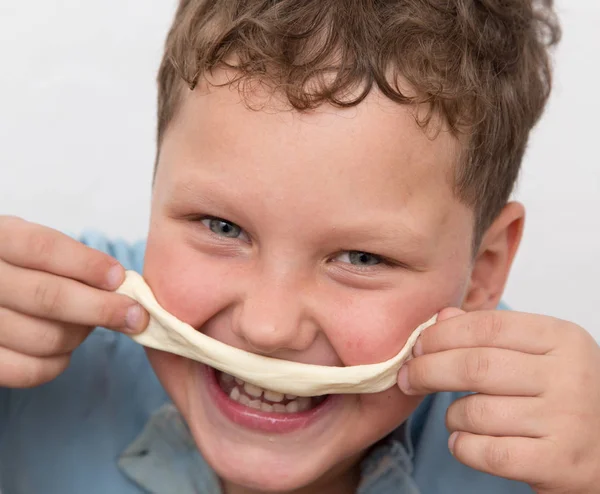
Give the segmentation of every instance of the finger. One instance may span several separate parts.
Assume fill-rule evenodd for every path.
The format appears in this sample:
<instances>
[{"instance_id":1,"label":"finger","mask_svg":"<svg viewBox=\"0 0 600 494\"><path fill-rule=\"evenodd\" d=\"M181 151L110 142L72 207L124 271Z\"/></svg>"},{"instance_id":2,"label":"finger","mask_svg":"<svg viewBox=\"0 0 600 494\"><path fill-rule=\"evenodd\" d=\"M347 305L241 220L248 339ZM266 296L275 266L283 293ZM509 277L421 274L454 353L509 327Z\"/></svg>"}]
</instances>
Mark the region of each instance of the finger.
<instances>
[{"instance_id":1,"label":"finger","mask_svg":"<svg viewBox=\"0 0 600 494\"><path fill-rule=\"evenodd\" d=\"M441 312L437 322L426 330L419 338L413 352L415 356L424 355L457 348L492 347L539 355L548 354L557 347L565 336L565 325L557 319L545 316L508 311L478 311L457 315L457 309L451 311L445 310Z\"/></svg>"},{"instance_id":2,"label":"finger","mask_svg":"<svg viewBox=\"0 0 600 494\"><path fill-rule=\"evenodd\" d=\"M17 313L8 309L0 308L0 346L27 355L37 357L45 357L70 353L78 347L87 337L93 328L36 318L25 314Z\"/></svg>"},{"instance_id":3,"label":"finger","mask_svg":"<svg viewBox=\"0 0 600 494\"><path fill-rule=\"evenodd\" d=\"M552 465L557 463L552 460L557 454L555 444L546 439L537 439L518 437L496 437L460 432L451 434L449 441L449 447L455 457L464 464L474 469L500 477L532 484L541 483L545 480L543 476L551 475L553 471Z\"/></svg>"},{"instance_id":4,"label":"finger","mask_svg":"<svg viewBox=\"0 0 600 494\"><path fill-rule=\"evenodd\" d=\"M453 391L476 392L495 395L520 396L538 396L547 389L549 361L552 357L531 355L515 351L490 348L470 348L449 350L414 358L402 366L399 374L398 383L403 393L411 395L421 395L444 391Z\"/></svg>"},{"instance_id":5,"label":"finger","mask_svg":"<svg viewBox=\"0 0 600 494\"><path fill-rule=\"evenodd\" d=\"M494 436L515 436L535 438L546 436L544 417L544 406L541 398L533 397L503 397L478 394L473 394L456 400L448 409L446 415L446 425L449 431L462 431L476 434Z\"/></svg>"},{"instance_id":6,"label":"finger","mask_svg":"<svg viewBox=\"0 0 600 494\"><path fill-rule=\"evenodd\" d=\"M35 357L21 354L5 348L0 347L0 387L17 388L28 388L40 385L50 381L62 373L68 366L70 359L70 355L68 354L44 358Z\"/></svg>"},{"instance_id":7,"label":"finger","mask_svg":"<svg viewBox=\"0 0 600 494\"><path fill-rule=\"evenodd\" d=\"M17 312L44 319L54 320L82 326L102 326L107 328L134 332L143 330L148 324L148 313L135 301L127 296L90 287L74 280L53 275L39 271L29 270L3 263L0 267L0 280L10 279L11 283L0 283L0 306Z\"/></svg>"},{"instance_id":8,"label":"finger","mask_svg":"<svg viewBox=\"0 0 600 494\"><path fill-rule=\"evenodd\" d=\"M86 246L76 240L53 229L27 222L18 218L0 217L0 258L6 262L13 265L47 272L79 281L88 285L107 290L116 290L124 280L125 276L124 268L119 264L117 260L106 254Z\"/></svg>"}]
</instances>

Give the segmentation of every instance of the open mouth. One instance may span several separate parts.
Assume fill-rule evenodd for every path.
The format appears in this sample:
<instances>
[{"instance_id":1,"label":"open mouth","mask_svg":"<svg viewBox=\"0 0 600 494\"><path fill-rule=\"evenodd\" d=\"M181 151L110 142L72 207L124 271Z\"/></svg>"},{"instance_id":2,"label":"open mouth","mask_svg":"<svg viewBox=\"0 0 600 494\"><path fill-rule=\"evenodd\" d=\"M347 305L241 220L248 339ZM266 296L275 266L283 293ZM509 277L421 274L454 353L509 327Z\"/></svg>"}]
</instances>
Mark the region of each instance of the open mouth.
<instances>
[{"instance_id":1,"label":"open mouth","mask_svg":"<svg viewBox=\"0 0 600 494\"><path fill-rule=\"evenodd\" d=\"M343 401L339 395L329 395L310 397L300 397L262 388L205 365L202 367L207 378L208 391L221 413L232 422L236 424L252 430L270 434L291 433L312 427L314 423L317 431L329 427L337 409Z\"/></svg>"},{"instance_id":2,"label":"open mouth","mask_svg":"<svg viewBox=\"0 0 600 494\"><path fill-rule=\"evenodd\" d=\"M218 384L221 389L230 399L244 406L267 413L292 414L306 412L315 409L327 399L327 396L305 397L299 397L294 395L284 394L274 391L262 388L220 371L215 371Z\"/></svg>"}]
</instances>

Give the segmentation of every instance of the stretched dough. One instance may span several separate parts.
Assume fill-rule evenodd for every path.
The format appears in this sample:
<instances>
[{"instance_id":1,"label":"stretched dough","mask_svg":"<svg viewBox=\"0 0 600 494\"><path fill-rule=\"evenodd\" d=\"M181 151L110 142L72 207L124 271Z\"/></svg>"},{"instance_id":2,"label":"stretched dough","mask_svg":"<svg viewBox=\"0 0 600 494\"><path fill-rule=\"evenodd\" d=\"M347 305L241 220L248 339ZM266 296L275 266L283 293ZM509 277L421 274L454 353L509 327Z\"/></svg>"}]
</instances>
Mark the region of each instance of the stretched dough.
<instances>
[{"instance_id":1,"label":"stretched dough","mask_svg":"<svg viewBox=\"0 0 600 494\"><path fill-rule=\"evenodd\" d=\"M422 331L435 322L437 315L418 327L410 336L401 351L394 357L381 363L343 367L324 366L300 363L262 356L233 347L207 336L170 314L159 305L151 290L140 275L128 270L125 281L117 291L138 301L150 313L150 322L145 332L131 337L137 342L145 346L168 352L198 361L266 389L301 396L316 396L328 394L361 393L374 393L388 389L396 384L398 371L402 364L411 357L414 344Z\"/></svg>"}]
</instances>

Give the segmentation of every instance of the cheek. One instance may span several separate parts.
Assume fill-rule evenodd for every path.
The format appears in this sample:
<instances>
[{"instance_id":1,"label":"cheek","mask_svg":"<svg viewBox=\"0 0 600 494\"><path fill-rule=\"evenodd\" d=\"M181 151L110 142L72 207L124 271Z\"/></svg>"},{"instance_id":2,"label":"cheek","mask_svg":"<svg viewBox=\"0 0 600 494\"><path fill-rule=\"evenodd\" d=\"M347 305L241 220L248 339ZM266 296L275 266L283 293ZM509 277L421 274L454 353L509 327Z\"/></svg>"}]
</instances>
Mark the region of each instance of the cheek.
<instances>
[{"instance_id":1,"label":"cheek","mask_svg":"<svg viewBox=\"0 0 600 494\"><path fill-rule=\"evenodd\" d=\"M462 289L462 283L440 283L439 275L404 284L402 288L375 292L357 291L343 299L331 293L324 304L330 306L324 317L327 337L345 365L358 365L382 362L396 355L402 348L412 332L430 317L445 307L460 304Z\"/></svg>"},{"instance_id":2,"label":"cheek","mask_svg":"<svg viewBox=\"0 0 600 494\"><path fill-rule=\"evenodd\" d=\"M156 350L149 348L145 348L148 359L155 373L164 389L166 389L172 400L180 410L189 410L188 390L189 378L193 371L192 365L192 361L176 355Z\"/></svg>"},{"instance_id":3,"label":"cheek","mask_svg":"<svg viewBox=\"0 0 600 494\"><path fill-rule=\"evenodd\" d=\"M358 409L360 424L364 424L364 429L361 433L365 435L363 441L366 444L372 444L386 436L396 429L414 412L422 400L422 397L407 396L403 394L397 386L395 386L384 392L373 394L363 394L358 397Z\"/></svg>"},{"instance_id":4,"label":"cheek","mask_svg":"<svg viewBox=\"0 0 600 494\"><path fill-rule=\"evenodd\" d=\"M413 329L410 315L405 304L395 303L389 298L380 294L372 295L359 294L341 307L330 311L331 315L323 325L329 340L345 365L356 365L380 362L389 359L398 352Z\"/></svg>"},{"instance_id":5,"label":"cheek","mask_svg":"<svg viewBox=\"0 0 600 494\"><path fill-rule=\"evenodd\" d=\"M145 259L144 276L152 288L159 303L169 312L181 320L195 327L201 325L209 318L227 306L235 296L231 292L235 289L235 284L227 282L230 268L226 269L214 258L206 259L206 256L189 246L184 239L175 240L172 236L164 235L149 236ZM162 238L167 238L171 240L167 242Z\"/></svg>"}]
</instances>

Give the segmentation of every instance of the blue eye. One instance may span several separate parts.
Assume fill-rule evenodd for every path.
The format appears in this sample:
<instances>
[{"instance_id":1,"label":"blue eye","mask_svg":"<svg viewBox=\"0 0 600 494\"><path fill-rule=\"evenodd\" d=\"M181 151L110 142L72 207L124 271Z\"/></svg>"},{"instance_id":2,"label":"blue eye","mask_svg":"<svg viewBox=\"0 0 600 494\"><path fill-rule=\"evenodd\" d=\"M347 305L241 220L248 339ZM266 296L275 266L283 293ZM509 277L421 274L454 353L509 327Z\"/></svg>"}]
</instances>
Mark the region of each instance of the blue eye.
<instances>
[{"instance_id":1,"label":"blue eye","mask_svg":"<svg viewBox=\"0 0 600 494\"><path fill-rule=\"evenodd\" d=\"M379 256L365 252L357 251L348 251L341 254L337 259L354 265L359 266L371 266L381 264L382 260Z\"/></svg>"},{"instance_id":2,"label":"blue eye","mask_svg":"<svg viewBox=\"0 0 600 494\"><path fill-rule=\"evenodd\" d=\"M223 219L217 218L206 218L202 220L202 223L214 233L220 236L228 238L236 238L240 237L242 233L242 229L237 225L233 223Z\"/></svg>"}]
</instances>

